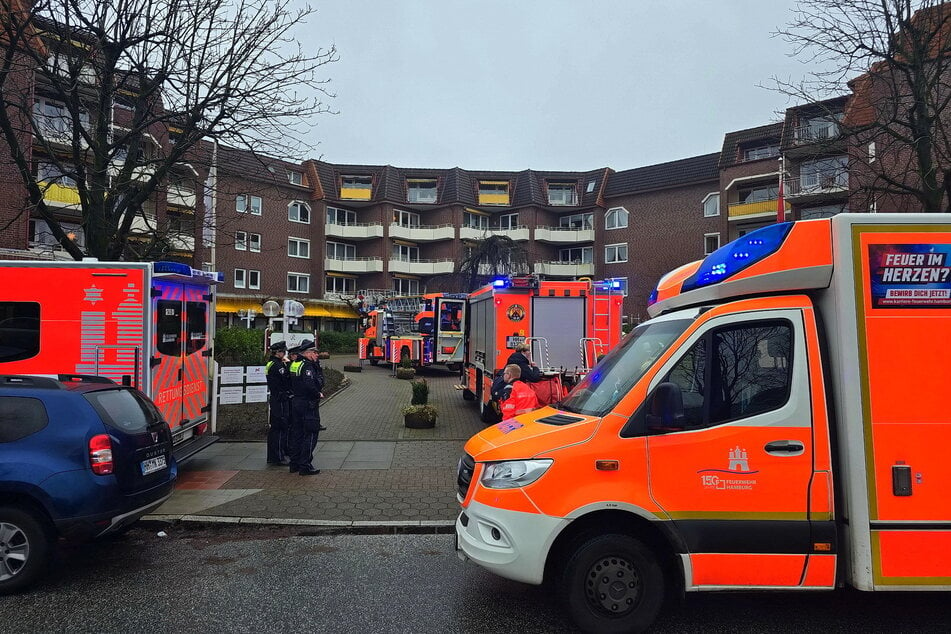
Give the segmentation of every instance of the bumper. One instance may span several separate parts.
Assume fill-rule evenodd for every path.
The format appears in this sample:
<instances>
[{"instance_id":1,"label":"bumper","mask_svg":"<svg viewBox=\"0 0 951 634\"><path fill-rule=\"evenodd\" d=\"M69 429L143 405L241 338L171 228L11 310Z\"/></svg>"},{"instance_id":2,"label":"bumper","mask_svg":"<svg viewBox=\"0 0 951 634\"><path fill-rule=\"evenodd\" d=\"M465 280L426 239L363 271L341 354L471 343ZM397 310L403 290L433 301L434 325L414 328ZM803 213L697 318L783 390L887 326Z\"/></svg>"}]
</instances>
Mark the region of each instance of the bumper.
<instances>
[{"instance_id":1,"label":"bumper","mask_svg":"<svg viewBox=\"0 0 951 634\"><path fill-rule=\"evenodd\" d=\"M110 510L90 515L54 520L58 532L65 538L78 540L96 538L119 530L133 523L168 500L174 489L175 479L173 478L146 491L124 496L121 504Z\"/></svg>"},{"instance_id":2,"label":"bumper","mask_svg":"<svg viewBox=\"0 0 951 634\"><path fill-rule=\"evenodd\" d=\"M464 560L469 560L500 576L518 581L537 585L542 583L547 556L551 546L557 536L570 521L565 519L536 514L498 509L472 501L456 520L456 541L457 555Z\"/></svg>"}]
</instances>

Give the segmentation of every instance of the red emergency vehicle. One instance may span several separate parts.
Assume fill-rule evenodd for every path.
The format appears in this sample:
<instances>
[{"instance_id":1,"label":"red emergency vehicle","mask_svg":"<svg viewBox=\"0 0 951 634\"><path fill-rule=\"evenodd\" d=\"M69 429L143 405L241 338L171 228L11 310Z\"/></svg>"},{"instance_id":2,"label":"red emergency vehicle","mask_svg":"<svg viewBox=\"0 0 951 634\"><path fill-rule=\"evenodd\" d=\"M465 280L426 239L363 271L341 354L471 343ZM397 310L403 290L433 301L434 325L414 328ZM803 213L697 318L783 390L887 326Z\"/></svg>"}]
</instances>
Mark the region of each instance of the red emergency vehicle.
<instances>
[{"instance_id":1,"label":"red emergency vehicle","mask_svg":"<svg viewBox=\"0 0 951 634\"><path fill-rule=\"evenodd\" d=\"M200 271L176 262L118 262L0 261L0 374L95 374L138 388L151 398L172 429L176 458L182 460L216 440L208 431L211 392L210 367L214 325L214 285L222 280L222 274Z\"/></svg>"},{"instance_id":2,"label":"red emergency vehicle","mask_svg":"<svg viewBox=\"0 0 951 634\"><path fill-rule=\"evenodd\" d=\"M482 414L490 400L490 390L494 377L501 373L508 359L518 344L529 343L532 359L557 391L554 395L539 394L540 401L545 404L560 397L563 383L571 384L593 366L598 358L613 348L620 340L622 331L623 291L617 281L568 281L540 280L535 276L521 276L496 280L469 295L469 319L463 382L463 397L468 400L477 400Z\"/></svg>"}]
</instances>

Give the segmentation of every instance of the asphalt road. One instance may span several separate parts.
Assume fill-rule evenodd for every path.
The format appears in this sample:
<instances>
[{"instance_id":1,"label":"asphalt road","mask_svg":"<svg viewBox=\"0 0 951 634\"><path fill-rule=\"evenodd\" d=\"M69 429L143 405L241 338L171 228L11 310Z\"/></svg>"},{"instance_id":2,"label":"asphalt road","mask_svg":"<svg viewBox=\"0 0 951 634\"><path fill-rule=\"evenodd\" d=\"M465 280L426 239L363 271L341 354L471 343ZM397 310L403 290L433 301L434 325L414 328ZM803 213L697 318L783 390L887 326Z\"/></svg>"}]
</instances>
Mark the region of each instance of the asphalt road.
<instances>
[{"instance_id":1,"label":"asphalt road","mask_svg":"<svg viewBox=\"0 0 951 634\"><path fill-rule=\"evenodd\" d=\"M48 577L28 593L0 598L0 632L30 632L322 632L466 632L518 634L572 632L555 600L539 588L502 580L456 558L451 535L314 535L298 529L225 527L167 529L167 537L159 537L154 529L136 528L120 538L61 549ZM947 632L951 616L951 602L946 594L904 593L878 594L843 591L817 594L694 594L663 616L656 632Z\"/></svg>"}]
</instances>

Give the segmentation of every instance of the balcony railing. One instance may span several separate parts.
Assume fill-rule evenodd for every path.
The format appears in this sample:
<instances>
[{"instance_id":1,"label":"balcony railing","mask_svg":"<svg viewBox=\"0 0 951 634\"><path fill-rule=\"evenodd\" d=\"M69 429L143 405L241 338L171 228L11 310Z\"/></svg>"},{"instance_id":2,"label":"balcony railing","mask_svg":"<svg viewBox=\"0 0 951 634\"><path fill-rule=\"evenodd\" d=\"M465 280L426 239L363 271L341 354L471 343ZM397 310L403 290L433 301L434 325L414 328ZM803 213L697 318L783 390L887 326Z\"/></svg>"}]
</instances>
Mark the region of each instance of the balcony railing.
<instances>
[{"instance_id":1,"label":"balcony railing","mask_svg":"<svg viewBox=\"0 0 951 634\"><path fill-rule=\"evenodd\" d=\"M540 242L561 243L589 242L594 240L594 228L557 227L551 226L538 226L535 231L535 240Z\"/></svg>"},{"instance_id":2,"label":"balcony railing","mask_svg":"<svg viewBox=\"0 0 951 634\"><path fill-rule=\"evenodd\" d=\"M430 260L410 260L399 258L391 258L389 261L389 269L390 273L399 273L421 275L432 275L453 273L455 265L452 259Z\"/></svg>"},{"instance_id":3,"label":"balcony railing","mask_svg":"<svg viewBox=\"0 0 951 634\"><path fill-rule=\"evenodd\" d=\"M359 258L341 259L330 257L325 257L325 270L330 271L350 273L362 273L383 272L383 260L379 257L367 257Z\"/></svg>"},{"instance_id":4,"label":"balcony railing","mask_svg":"<svg viewBox=\"0 0 951 634\"><path fill-rule=\"evenodd\" d=\"M522 225L510 228L488 227L460 227L459 238L466 240L481 240L493 235L504 235L516 241L527 241L530 236L529 227Z\"/></svg>"},{"instance_id":5,"label":"balcony railing","mask_svg":"<svg viewBox=\"0 0 951 634\"><path fill-rule=\"evenodd\" d=\"M791 198L810 195L842 192L848 189L849 181L849 175L847 170L842 169L787 179L785 183L786 196Z\"/></svg>"},{"instance_id":6,"label":"balcony railing","mask_svg":"<svg viewBox=\"0 0 951 634\"><path fill-rule=\"evenodd\" d=\"M389 230L389 237L422 242L452 239L455 237L455 228L453 224L433 225L426 225L408 226L397 223L391 223Z\"/></svg>"},{"instance_id":7,"label":"balcony railing","mask_svg":"<svg viewBox=\"0 0 951 634\"><path fill-rule=\"evenodd\" d=\"M186 188L173 185L169 185L167 193L167 204L182 207L194 209L196 205L196 193Z\"/></svg>"},{"instance_id":8,"label":"balcony railing","mask_svg":"<svg viewBox=\"0 0 951 634\"><path fill-rule=\"evenodd\" d=\"M536 262L534 265L534 273L544 275L575 277L582 276L590 276L594 275L594 264L574 261L570 262L560 261L550 261L548 262Z\"/></svg>"},{"instance_id":9,"label":"balcony railing","mask_svg":"<svg viewBox=\"0 0 951 634\"><path fill-rule=\"evenodd\" d=\"M383 225L379 223L359 223L337 224L328 222L326 225L326 236L354 239L364 239L379 238L383 236Z\"/></svg>"},{"instance_id":10,"label":"balcony railing","mask_svg":"<svg viewBox=\"0 0 951 634\"><path fill-rule=\"evenodd\" d=\"M831 140L839 137L841 132L838 123L831 123L824 125L805 125L794 128L794 142L798 144L805 144Z\"/></svg>"},{"instance_id":11,"label":"balcony railing","mask_svg":"<svg viewBox=\"0 0 951 634\"><path fill-rule=\"evenodd\" d=\"M771 199L762 201L747 203L730 203L729 208L728 216L730 219L769 214L776 214L778 210L778 199ZM787 202L784 207L787 212L790 210L790 206Z\"/></svg>"}]
</instances>

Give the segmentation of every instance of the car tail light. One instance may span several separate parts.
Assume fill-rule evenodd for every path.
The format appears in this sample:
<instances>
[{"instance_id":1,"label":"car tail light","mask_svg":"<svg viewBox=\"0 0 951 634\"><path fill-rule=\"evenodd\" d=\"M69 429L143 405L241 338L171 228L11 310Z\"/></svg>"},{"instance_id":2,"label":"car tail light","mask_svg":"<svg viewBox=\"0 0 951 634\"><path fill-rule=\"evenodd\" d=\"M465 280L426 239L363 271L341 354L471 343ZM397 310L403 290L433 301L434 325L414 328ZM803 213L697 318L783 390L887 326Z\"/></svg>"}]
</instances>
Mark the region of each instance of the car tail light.
<instances>
[{"instance_id":1,"label":"car tail light","mask_svg":"<svg viewBox=\"0 0 951 634\"><path fill-rule=\"evenodd\" d=\"M112 474L114 470L114 466L112 448L110 437L105 434L99 434L91 438L89 442L89 454L90 464L93 472L98 475L105 475Z\"/></svg>"},{"instance_id":2,"label":"car tail light","mask_svg":"<svg viewBox=\"0 0 951 634\"><path fill-rule=\"evenodd\" d=\"M207 431L208 427L208 422L203 422L196 425L194 434L197 436L203 435Z\"/></svg>"}]
</instances>

